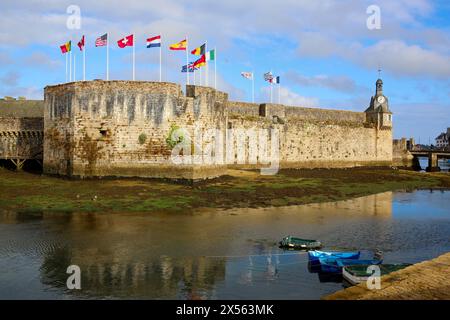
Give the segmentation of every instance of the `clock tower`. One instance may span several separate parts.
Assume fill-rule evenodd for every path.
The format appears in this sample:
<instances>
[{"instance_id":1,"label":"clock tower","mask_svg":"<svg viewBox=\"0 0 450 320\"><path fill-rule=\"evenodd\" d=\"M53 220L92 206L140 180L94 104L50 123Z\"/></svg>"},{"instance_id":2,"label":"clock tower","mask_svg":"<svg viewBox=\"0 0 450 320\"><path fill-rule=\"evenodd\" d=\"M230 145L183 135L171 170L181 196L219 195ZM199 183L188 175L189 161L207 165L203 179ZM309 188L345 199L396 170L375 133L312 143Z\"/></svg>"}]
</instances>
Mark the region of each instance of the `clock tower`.
<instances>
[{"instance_id":1,"label":"clock tower","mask_svg":"<svg viewBox=\"0 0 450 320\"><path fill-rule=\"evenodd\" d=\"M380 78L376 82L376 91L375 95L371 97L370 106L366 110L367 118L368 122L376 124L378 128L392 128L392 113L389 109L388 99L383 93L383 82Z\"/></svg>"}]
</instances>

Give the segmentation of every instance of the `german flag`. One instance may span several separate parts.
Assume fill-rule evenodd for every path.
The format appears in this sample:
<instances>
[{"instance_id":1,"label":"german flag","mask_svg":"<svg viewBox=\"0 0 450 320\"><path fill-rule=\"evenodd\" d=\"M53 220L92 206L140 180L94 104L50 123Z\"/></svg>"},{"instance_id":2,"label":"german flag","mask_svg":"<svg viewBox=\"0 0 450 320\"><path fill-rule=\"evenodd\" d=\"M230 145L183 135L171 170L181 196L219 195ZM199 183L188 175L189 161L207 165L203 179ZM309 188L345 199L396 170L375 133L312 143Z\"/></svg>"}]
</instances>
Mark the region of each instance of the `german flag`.
<instances>
[{"instance_id":1,"label":"german flag","mask_svg":"<svg viewBox=\"0 0 450 320\"><path fill-rule=\"evenodd\" d=\"M195 49L190 53L193 55L204 55L205 53L206 48L206 44L203 44L203 45Z\"/></svg>"},{"instance_id":2,"label":"german flag","mask_svg":"<svg viewBox=\"0 0 450 320\"><path fill-rule=\"evenodd\" d=\"M206 56L204 55L202 55L201 58L194 62L193 66L195 67L193 68L198 68L202 67L206 65Z\"/></svg>"},{"instance_id":3,"label":"german flag","mask_svg":"<svg viewBox=\"0 0 450 320\"><path fill-rule=\"evenodd\" d=\"M169 49L172 50L184 50L184 52L187 48L187 40L185 40L187 39L183 40L177 43L170 45Z\"/></svg>"},{"instance_id":4,"label":"german flag","mask_svg":"<svg viewBox=\"0 0 450 320\"><path fill-rule=\"evenodd\" d=\"M70 41L66 43L65 44L60 46L61 51L63 54L67 53L71 51L71 41Z\"/></svg>"}]
</instances>

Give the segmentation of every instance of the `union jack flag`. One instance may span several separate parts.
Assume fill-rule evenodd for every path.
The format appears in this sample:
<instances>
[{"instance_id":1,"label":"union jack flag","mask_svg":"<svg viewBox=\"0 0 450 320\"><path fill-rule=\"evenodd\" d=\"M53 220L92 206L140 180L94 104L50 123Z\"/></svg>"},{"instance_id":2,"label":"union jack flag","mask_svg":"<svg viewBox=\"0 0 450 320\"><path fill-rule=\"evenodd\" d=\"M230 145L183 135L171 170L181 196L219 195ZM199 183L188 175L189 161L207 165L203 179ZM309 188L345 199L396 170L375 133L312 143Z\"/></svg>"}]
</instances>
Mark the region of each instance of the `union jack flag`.
<instances>
[{"instance_id":1,"label":"union jack flag","mask_svg":"<svg viewBox=\"0 0 450 320\"><path fill-rule=\"evenodd\" d=\"M264 74L264 80L266 81L270 81L268 82L272 81L273 77L273 74L270 72L268 72Z\"/></svg>"},{"instance_id":2,"label":"union jack flag","mask_svg":"<svg viewBox=\"0 0 450 320\"><path fill-rule=\"evenodd\" d=\"M194 67L194 62L191 62L189 65L189 73L191 73L195 71L196 70L198 70L198 68ZM187 65L183 65L182 68L181 72L184 73L188 72L188 67Z\"/></svg>"}]
</instances>

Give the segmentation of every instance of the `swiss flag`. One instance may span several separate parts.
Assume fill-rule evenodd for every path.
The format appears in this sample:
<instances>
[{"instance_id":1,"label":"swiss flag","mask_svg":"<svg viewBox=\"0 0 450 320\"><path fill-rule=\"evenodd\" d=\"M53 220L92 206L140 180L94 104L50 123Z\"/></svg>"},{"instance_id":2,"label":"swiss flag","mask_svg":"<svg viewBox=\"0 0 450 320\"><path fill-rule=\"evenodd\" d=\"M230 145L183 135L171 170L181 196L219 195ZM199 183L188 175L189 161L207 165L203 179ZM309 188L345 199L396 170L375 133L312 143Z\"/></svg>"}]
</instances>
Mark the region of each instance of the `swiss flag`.
<instances>
[{"instance_id":1,"label":"swiss flag","mask_svg":"<svg viewBox=\"0 0 450 320\"><path fill-rule=\"evenodd\" d=\"M134 44L134 35L129 35L122 39L121 39L117 42L119 47L122 48L124 48L128 46L133 46Z\"/></svg>"}]
</instances>

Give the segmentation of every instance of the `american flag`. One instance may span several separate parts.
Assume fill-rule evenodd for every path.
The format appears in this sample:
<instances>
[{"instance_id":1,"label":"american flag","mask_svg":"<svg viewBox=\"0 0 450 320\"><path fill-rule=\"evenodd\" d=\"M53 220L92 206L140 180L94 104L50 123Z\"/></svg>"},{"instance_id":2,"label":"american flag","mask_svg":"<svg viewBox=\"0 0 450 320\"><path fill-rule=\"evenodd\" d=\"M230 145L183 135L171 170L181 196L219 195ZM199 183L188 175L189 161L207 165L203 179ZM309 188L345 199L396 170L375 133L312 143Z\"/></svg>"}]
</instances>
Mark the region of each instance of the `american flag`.
<instances>
[{"instance_id":1,"label":"american flag","mask_svg":"<svg viewBox=\"0 0 450 320\"><path fill-rule=\"evenodd\" d=\"M264 74L264 77L265 81L269 81L270 82L273 78L273 76L271 72L268 72Z\"/></svg>"},{"instance_id":2,"label":"american flag","mask_svg":"<svg viewBox=\"0 0 450 320\"><path fill-rule=\"evenodd\" d=\"M107 34L105 34L100 37L96 39L95 46L97 47L102 46L106 46L107 44Z\"/></svg>"}]
</instances>

